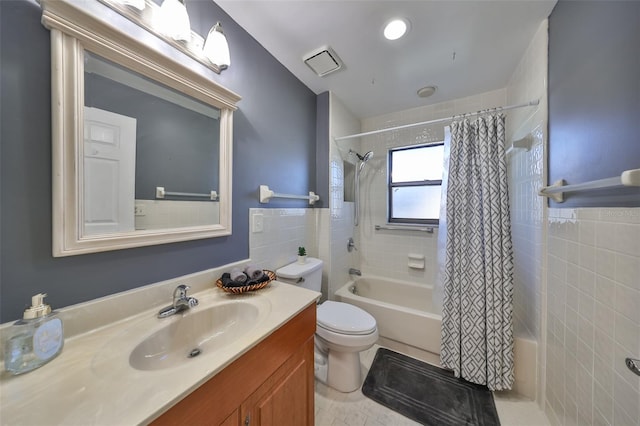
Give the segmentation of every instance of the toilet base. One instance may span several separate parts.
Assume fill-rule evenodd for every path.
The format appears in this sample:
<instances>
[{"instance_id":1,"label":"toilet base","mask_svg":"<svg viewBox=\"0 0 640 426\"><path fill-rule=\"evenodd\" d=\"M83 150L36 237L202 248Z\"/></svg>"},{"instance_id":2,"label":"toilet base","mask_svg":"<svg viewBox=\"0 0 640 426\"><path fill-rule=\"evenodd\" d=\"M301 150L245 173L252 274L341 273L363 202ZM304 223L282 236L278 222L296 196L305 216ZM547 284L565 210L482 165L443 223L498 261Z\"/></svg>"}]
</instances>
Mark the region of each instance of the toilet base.
<instances>
[{"instance_id":1,"label":"toilet base","mask_svg":"<svg viewBox=\"0 0 640 426\"><path fill-rule=\"evenodd\" d=\"M314 356L314 374L316 379L322 383L327 384L328 367L327 364L327 357L320 353L316 350Z\"/></svg>"},{"instance_id":2,"label":"toilet base","mask_svg":"<svg viewBox=\"0 0 640 426\"><path fill-rule=\"evenodd\" d=\"M338 391L347 393L358 390L362 384L359 352L338 352L330 350L328 356L327 384Z\"/></svg>"},{"instance_id":3,"label":"toilet base","mask_svg":"<svg viewBox=\"0 0 640 426\"><path fill-rule=\"evenodd\" d=\"M359 389L362 384L361 367L359 352L348 352L334 351L329 349L324 350L316 345L314 356L314 371L316 379L330 387L341 392L348 393Z\"/></svg>"}]
</instances>

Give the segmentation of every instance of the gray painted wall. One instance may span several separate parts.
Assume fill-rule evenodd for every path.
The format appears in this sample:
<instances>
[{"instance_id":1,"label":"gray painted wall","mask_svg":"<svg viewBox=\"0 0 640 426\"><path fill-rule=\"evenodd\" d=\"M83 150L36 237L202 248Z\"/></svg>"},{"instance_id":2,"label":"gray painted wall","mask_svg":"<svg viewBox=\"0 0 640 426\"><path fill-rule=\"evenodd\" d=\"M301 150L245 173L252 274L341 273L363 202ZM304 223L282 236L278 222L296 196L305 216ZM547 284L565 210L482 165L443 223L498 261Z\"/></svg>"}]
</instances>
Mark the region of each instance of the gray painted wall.
<instances>
[{"instance_id":1,"label":"gray painted wall","mask_svg":"<svg viewBox=\"0 0 640 426\"><path fill-rule=\"evenodd\" d=\"M317 111L316 120L317 124L316 137L317 144L316 147L316 162L317 166L316 175L316 192L320 197L320 199L315 206L329 208L329 193L330 182L329 176L330 170L329 161L330 145L329 125L330 119L330 96L329 92L323 92L317 96Z\"/></svg>"},{"instance_id":2,"label":"gray painted wall","mask_svg":"<svg viewBox=\"0 0 640 426\"><path fill-rule=\"evenodd\" d=\"M267 184L279 192L303 193L316 189L316 95L292 75L216 5L211 0L191 0L187 3L194 30L205 35L217 19L222 23L230 45L233 65L216 78L217 82L243 96L234 117L233 212L233 236L54 259L51 254L51 160L50 55L49 32L40 23L41 11L37 5L27 0L0 1L0 65L1 69L0 138L0 323L18 319L34 293L45 292L51 305L58 308L247 258L248 254L248 208L262 206L258 200L258 185ZM275 200L268 207L305 207L305 201Z\"/></svg>"},{"instance_id":3,"label":"gray painted wall","mask_svg":"<svg viewBox=\"0 0 640 426\"><path fill-rule=\"evenodd\" d=\"M640 168L640 1L559 1L550 16L549 31L549 183L562 179L570 183L578 183L620 175L624 170ZM554 207L622 206L631 207L640 206L640 189L629 188L572 193L564 203L550 203Z\"/></svg>"}]
</instances>

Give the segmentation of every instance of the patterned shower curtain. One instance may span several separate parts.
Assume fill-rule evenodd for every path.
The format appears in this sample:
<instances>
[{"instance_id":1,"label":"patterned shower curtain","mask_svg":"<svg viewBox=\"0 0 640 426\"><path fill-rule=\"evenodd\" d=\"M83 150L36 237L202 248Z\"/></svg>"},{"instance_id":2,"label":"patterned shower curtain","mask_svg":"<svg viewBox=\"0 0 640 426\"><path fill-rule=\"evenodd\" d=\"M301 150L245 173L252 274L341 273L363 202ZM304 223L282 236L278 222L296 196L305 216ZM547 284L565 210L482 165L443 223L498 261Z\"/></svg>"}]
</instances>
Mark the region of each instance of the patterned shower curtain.
<instances>
[{"instance_id":1,"label":"patterned shower curtain","mask_svg":"<svg viewBox=\"0 0 640 426\"><path fill-rule=\"evenodd\" d=\"M508 199L507 174L504 145L505 119L503 114L478 117L473 123L466 119L452 122L446 209L447 233L442 330L441 363L446 368L452 369L456 377L487 386L491 390L510 390L514 381L512 304L513 296L513 260Z\"/></svg>"}]
</instances>

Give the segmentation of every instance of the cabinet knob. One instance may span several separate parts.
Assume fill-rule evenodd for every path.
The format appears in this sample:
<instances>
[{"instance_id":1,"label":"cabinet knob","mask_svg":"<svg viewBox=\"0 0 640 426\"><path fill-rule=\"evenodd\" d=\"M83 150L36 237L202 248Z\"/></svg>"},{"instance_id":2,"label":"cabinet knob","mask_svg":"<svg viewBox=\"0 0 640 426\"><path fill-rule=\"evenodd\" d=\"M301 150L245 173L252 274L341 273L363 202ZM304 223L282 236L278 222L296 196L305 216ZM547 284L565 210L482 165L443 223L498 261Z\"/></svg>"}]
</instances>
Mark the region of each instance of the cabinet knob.
<instances>
[{"instance_id":1,"label":"cabinet knob","mask_svg":"<svg viewBox=\"0 0 640 426\"><path fill-rule=\"evenodd\" d=\"M249 426L250 424L250 414L249 414L245 417L244 424L245 426Z\"/></svg>"}]
</instances>

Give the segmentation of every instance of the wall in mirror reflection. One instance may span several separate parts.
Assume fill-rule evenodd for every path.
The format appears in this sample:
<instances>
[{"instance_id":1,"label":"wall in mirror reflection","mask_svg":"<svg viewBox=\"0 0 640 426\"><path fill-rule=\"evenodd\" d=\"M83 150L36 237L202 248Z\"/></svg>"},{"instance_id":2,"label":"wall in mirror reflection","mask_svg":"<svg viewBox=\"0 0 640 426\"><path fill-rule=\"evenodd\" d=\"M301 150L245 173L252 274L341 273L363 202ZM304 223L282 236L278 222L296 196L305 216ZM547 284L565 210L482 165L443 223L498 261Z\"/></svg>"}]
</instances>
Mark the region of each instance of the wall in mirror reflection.
<instances>
[{"instance_id":1,"label":"wall in mirror reflection","mask_svg":"<svg viewBox=\"0 0 640 426\"><path fill-rule=\"evenodd\" d=\"M135 204L135 229L137 230L177 228L191 226L205 226L214 223L219 223L219 202L215 201L194 201L150 200L136 199Z\"/></svg>"}]
</instances>

